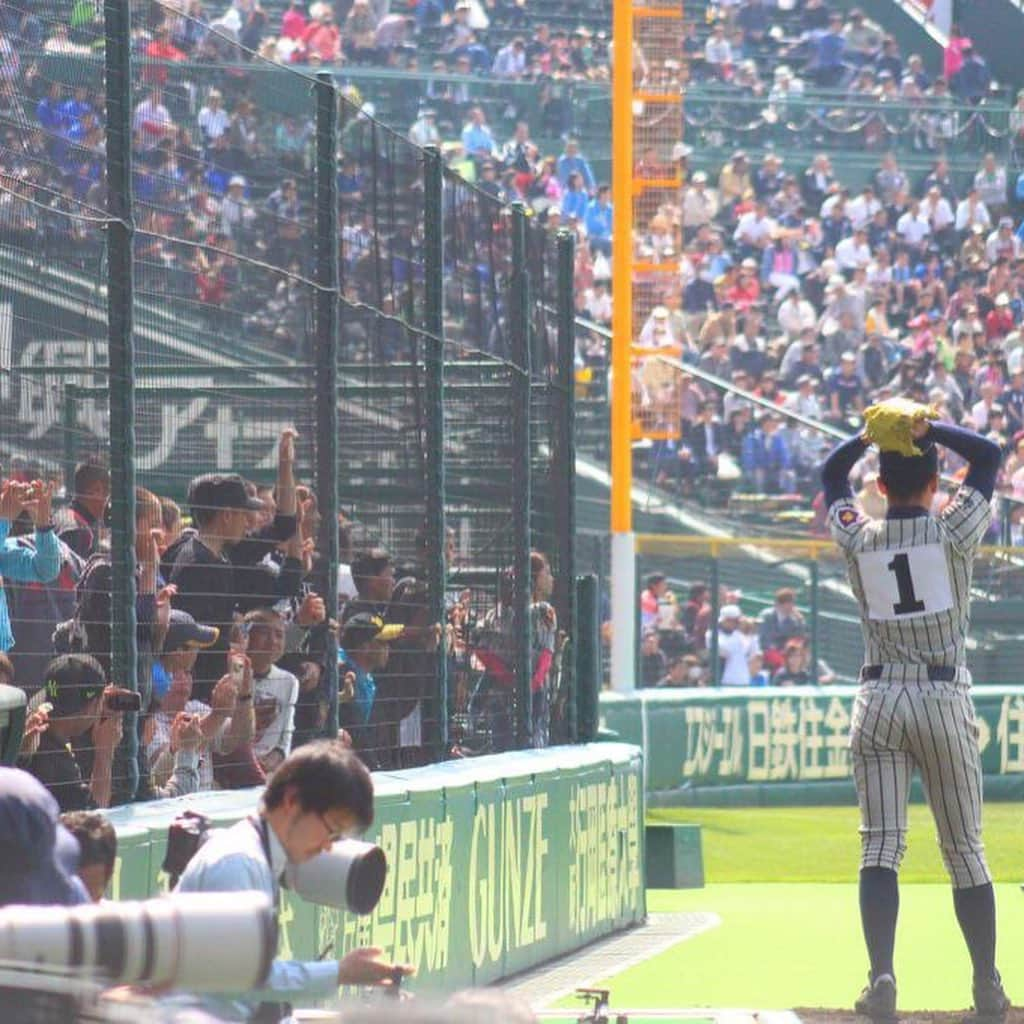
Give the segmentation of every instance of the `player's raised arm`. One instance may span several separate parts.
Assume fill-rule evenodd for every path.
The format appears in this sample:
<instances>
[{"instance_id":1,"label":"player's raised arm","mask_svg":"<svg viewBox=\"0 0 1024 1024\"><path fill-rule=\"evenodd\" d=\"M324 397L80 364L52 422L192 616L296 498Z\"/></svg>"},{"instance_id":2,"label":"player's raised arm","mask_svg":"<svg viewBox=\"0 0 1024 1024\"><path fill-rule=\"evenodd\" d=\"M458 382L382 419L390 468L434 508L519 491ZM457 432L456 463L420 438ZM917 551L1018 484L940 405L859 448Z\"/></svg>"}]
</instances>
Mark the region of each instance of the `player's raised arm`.
<instances>
[{"instance_id":1,"label":"player's raised arm","mask_svg":"<svg viewBox=\"0 0 1024 1024\"><path fill-rule=\"evenodd\" d=\"M861 434L842 442L830 453L825 462L821 474L824 491L825 507L830 508L836 501L853 498L853 492L849 482L849 473L868 447L868 443Z\"/></svg>"},{"instance_id":2,"label":"player's raised arm","mask_svg":"<svg viewBox=\"0 0 1024 1024\"><path fill-rule=\"evenodd\" d=\"M921 440L924 444L938 443L959 455L970 464L963 486L974 488L988 501L992 499L1002 455L1000 447L989 439L967 429L949 424L932 422L922 434Z\"/></svg>"}]
</instances>

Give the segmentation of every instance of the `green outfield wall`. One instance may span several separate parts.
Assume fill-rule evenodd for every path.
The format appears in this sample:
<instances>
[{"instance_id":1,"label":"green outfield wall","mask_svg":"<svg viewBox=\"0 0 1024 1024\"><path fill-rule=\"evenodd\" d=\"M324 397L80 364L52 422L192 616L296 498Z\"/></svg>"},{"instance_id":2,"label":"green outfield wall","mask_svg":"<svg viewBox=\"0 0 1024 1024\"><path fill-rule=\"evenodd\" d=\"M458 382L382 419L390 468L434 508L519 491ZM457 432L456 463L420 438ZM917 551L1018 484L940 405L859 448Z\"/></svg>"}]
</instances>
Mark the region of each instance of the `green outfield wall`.
<instances>
[{"instance_id":1,"label":"green outfield wall","mask_svg":"<svg viewBox=\"0 0 1024 1024\"><path fill-rule=\"evenodd\" d=\"M601 725L622 740L639 745L645 752L645 787L650 805L751 804L816 804L855 801L848 741L855 688L848 685L816 688L794 688L642 690L631 695L601 694ZM995 799L1024 799L1024 687L978 686L973 690L987 797Z\"/></svg>"},{"instance_id":2,"label":"green outfield wall","mask_svg":"<svg viewBox=\"0 0 1024 1024\"><path fill-rule=\"evenodd\" d=\"M286 893L280 916L280 957L311 959L333 946L333 956L360 945L381 946L392 960L416 965L415 989L437 991L487 983L575 949L595 939L642 921L646 913L643 881L644 807L641 753L635 746L611 743L522 752L447 763L409 771L376 775L376 823L368 837L383 845L390 869L379 908L366 919L314 906ZM259 790L210 793L119 808L109 813L119 836L119 854L109 896L116 899L135 899L160 894L168 883L161 870L169 822L186 807L204 812L218 825L229 825L255 810Z\"/></svg>"}]
</instances>

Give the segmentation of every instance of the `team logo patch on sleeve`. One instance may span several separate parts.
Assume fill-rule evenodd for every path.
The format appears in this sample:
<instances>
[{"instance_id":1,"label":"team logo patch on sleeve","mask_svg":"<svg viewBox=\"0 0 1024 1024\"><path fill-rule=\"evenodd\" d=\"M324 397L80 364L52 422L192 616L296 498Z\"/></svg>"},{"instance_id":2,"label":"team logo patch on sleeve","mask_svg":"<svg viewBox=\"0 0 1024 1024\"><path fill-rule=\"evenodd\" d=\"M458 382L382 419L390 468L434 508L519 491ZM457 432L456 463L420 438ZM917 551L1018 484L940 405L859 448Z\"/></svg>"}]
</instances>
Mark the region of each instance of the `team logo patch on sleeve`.
<instances>
[{"instance_id":1,"label":"team logo patch on sleeve","mask_svg":"<svg viewBox=\"0 0 1024 1024\"><path fill-rule=\"evenodd\" d=\"M858 514L856 510L849 507L840 509L837 515L837 519L842 526L848 527L858 520Z\"/></svg>"}]
</instances>

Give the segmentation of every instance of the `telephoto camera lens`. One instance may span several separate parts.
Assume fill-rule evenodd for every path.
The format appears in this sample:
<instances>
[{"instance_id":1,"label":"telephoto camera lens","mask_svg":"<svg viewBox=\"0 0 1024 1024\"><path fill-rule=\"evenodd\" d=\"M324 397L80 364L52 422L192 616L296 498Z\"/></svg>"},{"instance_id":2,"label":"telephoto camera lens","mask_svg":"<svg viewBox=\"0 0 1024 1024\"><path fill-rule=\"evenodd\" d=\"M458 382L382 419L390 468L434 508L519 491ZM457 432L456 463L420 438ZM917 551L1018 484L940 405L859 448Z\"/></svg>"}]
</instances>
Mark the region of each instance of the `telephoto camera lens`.
<instances>
[{"instance_id":1,"label":"telephoto camera lens","mask_svg":"<svg viewBox=\"0 0 1024 1024\"><path fill-rule=\"evenodd\" d=\"M276 946L276 927L272 904L265 894L253 892L178 894L146 901L76 906L10 906L0 910L0 960L69 968L119 984L144 984L201 992L237 992L259 987L266 978Z\"/></svg>"},{"instance_id":2,"label":"telephoto camera lens","mask_svg":"<svg viewBox=\"0 0 1024 1024\"><path fill-rule=\"evenodd\" d=\"M371 913L379 901L383 891L387 870L386 858L382 849L374 844L352 839L336 841L332 849L301 864L288 866L286 877L287 886L308 902L344 910L363 915Z\"/></svg>"}]
</instances>

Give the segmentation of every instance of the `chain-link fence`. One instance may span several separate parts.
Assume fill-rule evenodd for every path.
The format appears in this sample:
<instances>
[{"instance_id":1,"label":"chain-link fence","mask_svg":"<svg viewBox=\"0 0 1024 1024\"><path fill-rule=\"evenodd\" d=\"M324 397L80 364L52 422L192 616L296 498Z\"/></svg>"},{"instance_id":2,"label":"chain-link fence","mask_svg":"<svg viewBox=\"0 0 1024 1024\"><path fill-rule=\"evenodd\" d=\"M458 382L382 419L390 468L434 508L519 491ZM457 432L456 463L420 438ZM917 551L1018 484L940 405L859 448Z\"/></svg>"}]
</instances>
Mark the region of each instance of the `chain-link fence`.
<instances>
[{"instance_id":1,"label":"chain-link fence","mask_svg":"<svg viewBox=\"0 0 1024 1024\"><path fill-rule=\"evenodd\" d=\"M370 764L387 768L574 737L564 644L573 622L571 476L572 287L558 279L555 237L372 117L357 95L326 74L314 77L239 52L237 41L156 4L107 5L107 18L78 25L66 52L9 69L0 102L4 124L0 208L4 430L1 445L11 538L3 570L12 631L3 641L13 666L0 665L33 699L23 761L40 774L70 767L49 748L72 740L77 780L59 783L66 806L259 782L294 744L343 727ZM102 689L112 682L131 692L114 699L139 713L113 714ZM47 491L34 480L53 483L57 544L45 528Z\"/></svg>"}]
</instances>

